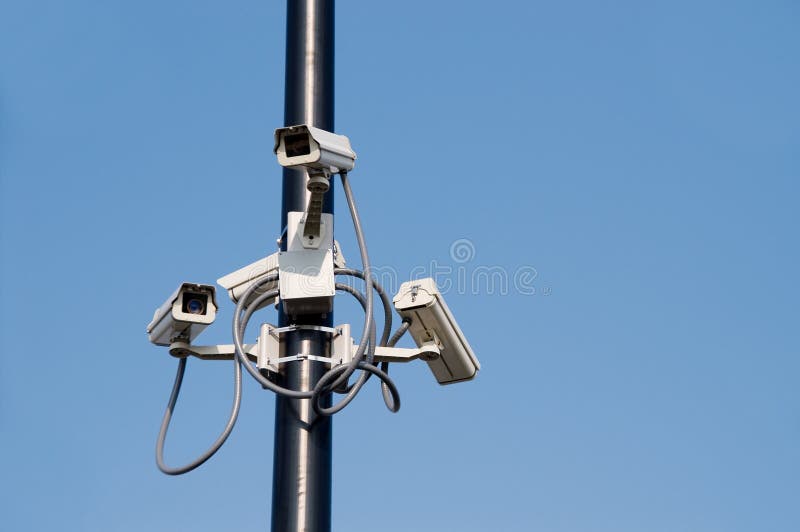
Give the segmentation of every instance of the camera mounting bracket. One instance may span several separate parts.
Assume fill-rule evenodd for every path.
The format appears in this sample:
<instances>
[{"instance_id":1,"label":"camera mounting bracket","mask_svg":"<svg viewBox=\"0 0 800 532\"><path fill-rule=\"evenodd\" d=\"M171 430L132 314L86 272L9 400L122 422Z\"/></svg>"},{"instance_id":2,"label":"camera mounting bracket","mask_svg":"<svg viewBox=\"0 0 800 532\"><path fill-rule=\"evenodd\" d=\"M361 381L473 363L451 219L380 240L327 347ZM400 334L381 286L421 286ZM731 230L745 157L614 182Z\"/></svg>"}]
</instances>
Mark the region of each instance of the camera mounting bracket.
<instances>
[{"instance_id":1,"label":"camera mounting bracket","mask_svg":"<svg viewBox=\"0 0 800 532\"><path fill-rule=\"evenodd\" d=\"M235 346L232 344L228 344L204 346L194 346L185 341L177 340L170 344L169 349L170 355L177 358L185 358L189 356L193 356L202 360L233 360L235 353ZM256 361L258 344L244 344L246 354L251 361Z\"/></svg>"},{"instance_id":2,"label":"camera mounting bracket","mask_svg":"<svg viewBox=\"0 0 800 532\"><path fill-rule=\"evenodd\" d=\"M302 220L302 244L304 248L313 249L317 249L320 247L323 228L322 223L322 211L324 199L324 194L330 189L329 172L327 169L307 169L308 176L307 189L310 193L308 204L305 214Z\"/></svg>"},{"instance_id":3,"label":"camera mounting bracket","mask_svg":"<svg viewBox=\"0 0 800 532\"><path fill-rule=\"evenodd\" d=\"M261 327L257 344L244 344L245 353L251 362L255 362L260 370L279 374L281 364L302 360L309 360L326 364L332 367L349 363L357 348L351 334L350 324L344 324L334 327L311 325L291 325L284 327L278 327L265 322ZM328 333L332 338L332 356L324 356L305 353L298 353L287 356L281 356L282 348L281 336L286 333L300 330L312 330ZM202 360L233 360L235 356L235 348L233 344L194 346L187 341L177 340L170 344L169 349L170 355L177 358L195 357ZM406 363L418 359L429 361L439 358L440 351L435 342L428 342L417 348L375 347L374 362Z\"/></svg>"}]
</instances>

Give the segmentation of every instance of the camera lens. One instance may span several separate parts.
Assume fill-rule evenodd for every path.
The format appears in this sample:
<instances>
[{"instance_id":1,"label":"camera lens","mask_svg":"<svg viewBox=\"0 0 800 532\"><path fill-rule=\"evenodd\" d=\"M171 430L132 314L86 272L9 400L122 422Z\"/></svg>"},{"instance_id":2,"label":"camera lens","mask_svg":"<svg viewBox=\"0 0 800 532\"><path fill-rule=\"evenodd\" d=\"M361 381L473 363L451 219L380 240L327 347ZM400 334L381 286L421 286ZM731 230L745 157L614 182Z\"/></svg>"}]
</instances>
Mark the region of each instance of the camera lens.
<instances>
[{"instance_id":1,"label":"camera lens","mask_svg":"<svg viewBox=\"0 0 800 532\"><path fill-rule=\"evenodd\" d=\"M194 314L203 314L205 309L204 303L197 299L193 299L187 302L187 309L189 313Z\"/></svg>"},{"instance_id":2,"label":"camera lens","mask_svg":"<svg viewBox=\"0 0 800 532\"><path fill-rule=\"evenodd\" d=\"M185 293L183 298L182 307L182 311L189 314L193 314L202 315L206 314L206 311L208 296L204 294L190 293Z\"/></svg>"},{"instance_id":3,"label":"camera lens","mask_svg":"<svg viewBox=\"0 0 800 532\"><path fill-rule=\"evenodd\" d=\"M310 154L311 148L308 133L303 133L299 134L286 135L284 138L284 144L287 157L296 157Z\"/></svg>"}]
</instances>

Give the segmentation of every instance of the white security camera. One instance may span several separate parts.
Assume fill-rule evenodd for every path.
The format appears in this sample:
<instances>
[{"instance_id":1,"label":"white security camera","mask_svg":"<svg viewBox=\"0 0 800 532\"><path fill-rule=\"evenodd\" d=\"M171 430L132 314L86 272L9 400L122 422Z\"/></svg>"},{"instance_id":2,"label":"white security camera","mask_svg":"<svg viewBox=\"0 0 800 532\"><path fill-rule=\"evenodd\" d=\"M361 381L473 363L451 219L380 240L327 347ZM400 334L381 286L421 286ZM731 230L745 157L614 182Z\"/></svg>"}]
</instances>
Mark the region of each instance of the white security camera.
<instances>
[{"instance_id":1,"label":"white security camera","mask_svg":"<svg viewBox=\"0 0 800 532\"><path fill-rule=\"evenodd\" d=\"M281 166L290 167L303 166L311 173L335 174L344 171L349 171L353 169L356 157L349 140L346 136L335 134L321 129L306 125L298 125L276 129L275 134L275 140L274 151Z\"/></svg>"},{"instance_id":2,"label":"white security camera","mask_svg":"<svg viewBox=\"0 0 800 532\"><path fill-rule=\"evenodd\" d=\"M169 297L163 305L156 310L153 319L147 327L148 339L155 345L167 346L179 339L190 343L199 333L215 320L217 309L215 298L215 288L210 285L187 283L182 283L180 287Z\"/></svg>"},{"instance_id":3,"label":"white security camera","mask_svg":"<svg viewBox=\"0 0 800 532\"><path fill-rule=\"evenodd\" d=\"M278 253L274 253L225 276L218 279L217 283L228 291L229 296L233 302L238 304L239 300L250 287L254 283L260 280L269 274L278 274ZM277 288L278 284L277 280L270 282L264 284L252 294L249 300L244 305L249 306L257 297L273 289ZM262 308L275 302L275 298L262 303L258 308Z\"/></svg>"},{"instance_id":4,"label":"white security camera","mask_svg":"<svg viewBox=\"0 0 800 532\"><path fill-rule=\"evenodd\" d=\"M446 384L473 379L480 368L480 364L431 277L403 283L393 301L396 310L403 317L411 320L409 331L418 347L433 344L441 351L438 357L424 357L439 384Z\"/></svg>"},{"instance_id":5,"label":"white security camera","mask_svg":"<svg viewBox=\"0 0 800 532\"><path fill-rule=\"evenodd\" d=\"M254 284L270 274L279 274L279 253L274 253L239 269L218 279L217 283L225 289L233 303L237 304L246 291ZM296 224L291 224L292 220L300 217L303 213L289 212L289 218L292 229L288 231L288 247L290 251L303 249L300 233L296 230ZM333 267L338 268L346 268L346 260L337 241L329 238L328 240L323 239L322 249L332 248L333 256ZM261 295L278 287L278 279L262 284L250 297L244 306L249 307L252 302ZM261 303L258 308L263 308L276 302L278 298L272 298ZM325 215L330 217L328 223L332 224L332 215Z\"/></svg>"}]
</instances>

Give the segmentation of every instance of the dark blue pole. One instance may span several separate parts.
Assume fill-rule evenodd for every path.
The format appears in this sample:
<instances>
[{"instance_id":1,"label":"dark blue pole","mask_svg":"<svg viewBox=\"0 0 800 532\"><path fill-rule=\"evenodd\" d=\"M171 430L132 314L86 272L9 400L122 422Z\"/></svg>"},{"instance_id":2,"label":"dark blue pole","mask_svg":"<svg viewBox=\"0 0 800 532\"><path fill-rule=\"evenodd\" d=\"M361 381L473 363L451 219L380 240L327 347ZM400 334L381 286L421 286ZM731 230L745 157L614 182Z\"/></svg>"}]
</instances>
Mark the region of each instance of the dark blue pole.
<instances>
[{"instance_id":1,"label":"dark blue pole","mask_svg":"<svg viewBox=\"0 0 800 532\"><path fill-rule=\"evenodd\" d=\"M319 418L314 412L309 400L295 400L278 397L276 401L271 532L329 532L331 528L332 432L331 418ZM288 0L286 45L284 125L307 124L329 131L334 131L334 0ZM305 210L308 203L307 178L305 171L284 169L281 220L281 232L286 226L288 212ZM279 379L284 386L300 390L311 390L327 368L322 363L305 360L284 364ZM331 350L327 334L316 331L302 330L284 335L285 354L307 353L327 356ZM300 323L331 326L334 317L330 314L299 317ZM325 196L323 212L333 213L333 185ZM290 319L280 310L280 326L290 325ZM282 247L285 251L285 238Z\"/></svg>"}]
</instances>

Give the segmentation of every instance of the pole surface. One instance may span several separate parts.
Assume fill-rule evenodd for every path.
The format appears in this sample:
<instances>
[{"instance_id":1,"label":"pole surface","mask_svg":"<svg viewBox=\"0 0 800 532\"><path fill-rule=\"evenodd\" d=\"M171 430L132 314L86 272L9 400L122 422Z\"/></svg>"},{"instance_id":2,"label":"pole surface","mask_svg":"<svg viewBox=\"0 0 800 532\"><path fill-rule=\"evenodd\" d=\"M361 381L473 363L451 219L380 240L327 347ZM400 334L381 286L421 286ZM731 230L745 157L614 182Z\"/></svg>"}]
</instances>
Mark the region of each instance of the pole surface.
<instances>
[{"instance_id":1,"label":"pole surface","mask_svg":"<svg viewBox=\"0 0 800 532\"><path fill-rule=\"evenodd\" d=\"M271 526L272 532L329 532L331 528L332 426L330 417L317 417L309 400L295 400L276 397ZM287 18L284 125L308 124L329 131L334 131L334 0L287 0ZM284 168L283 173L283 188L280 232L286 227L288 211L305 211L308 203L307 177L305 172ZM311 390L327 368L322 363L306 360L284 364L279 380L283 386L300 390ZM285 356L301 353L328 356L331 344L325 333L305 330L285 334ZM297 323L332 326L333 315L299 316ZM333 185L325 196L323 212L333 213ZM280 309L279 314L280 327L292 322ZM280 248L286 249L285 237Z\"/></svg>"}]
</instances>

